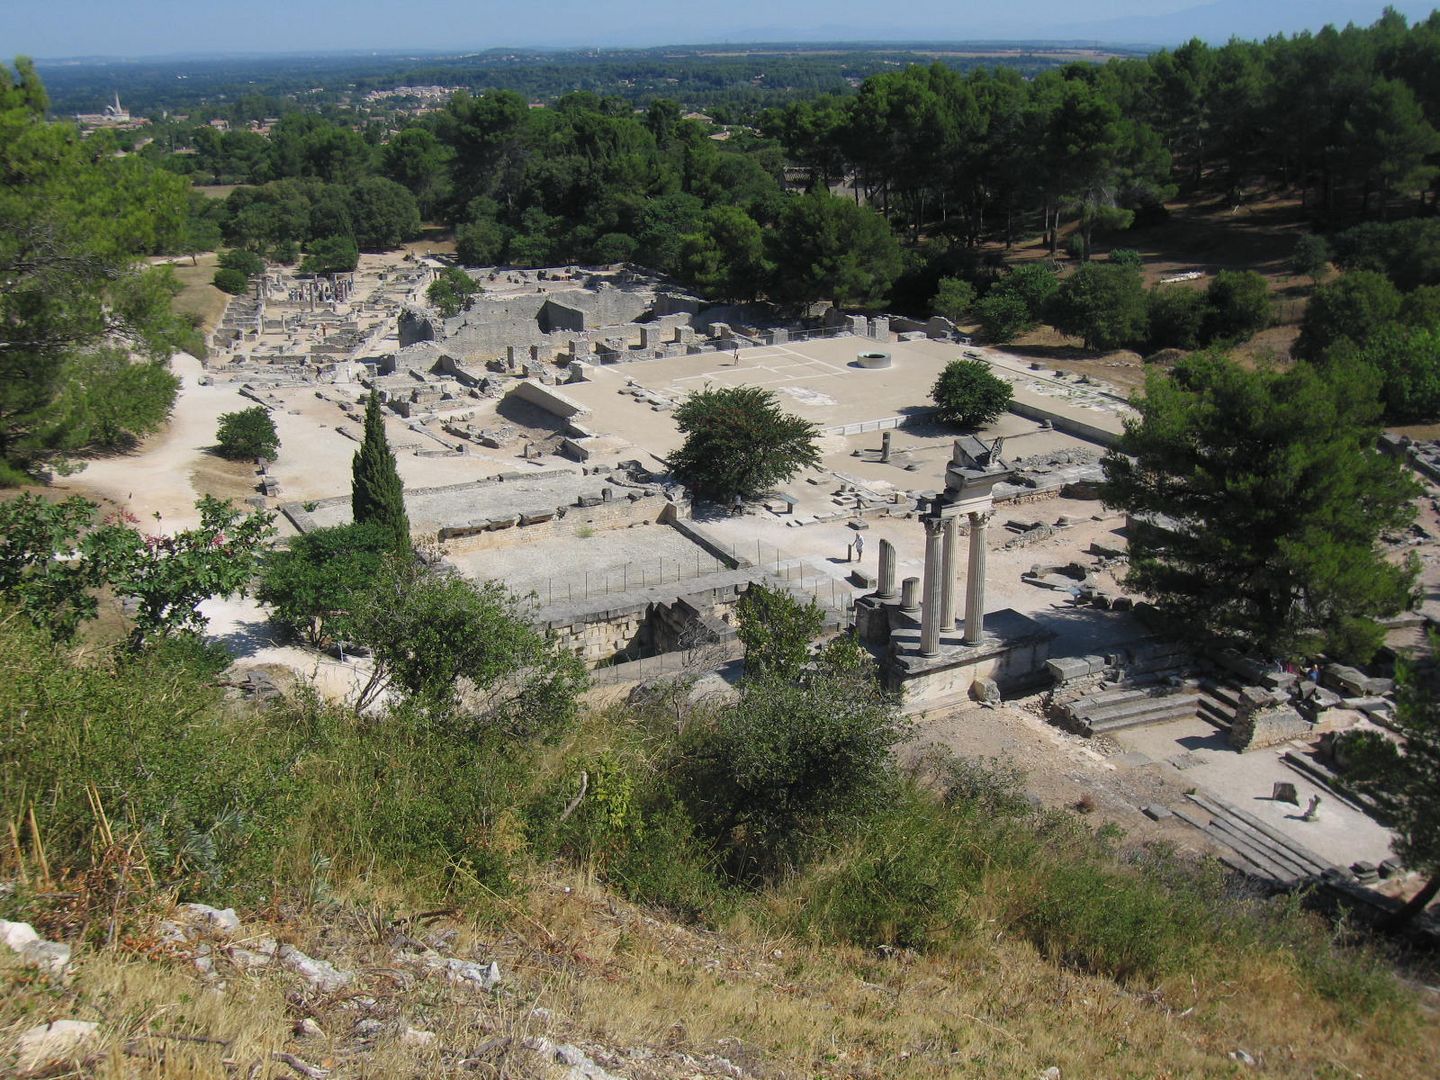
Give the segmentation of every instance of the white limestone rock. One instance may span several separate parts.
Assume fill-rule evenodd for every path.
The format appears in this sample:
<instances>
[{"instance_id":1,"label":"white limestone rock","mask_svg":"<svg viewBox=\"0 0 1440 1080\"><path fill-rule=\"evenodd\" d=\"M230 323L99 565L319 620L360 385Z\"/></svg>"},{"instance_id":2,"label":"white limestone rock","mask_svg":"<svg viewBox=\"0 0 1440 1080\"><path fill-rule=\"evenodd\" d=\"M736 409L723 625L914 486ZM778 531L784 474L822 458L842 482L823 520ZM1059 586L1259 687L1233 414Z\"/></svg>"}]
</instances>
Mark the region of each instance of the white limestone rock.
<instances>
[{"instance_id":1,"label":"white limestone rock","mask_svg":"<svg viewBox=\"0 0 1440 1080\"><path fill-rule=\"evenodd\" d=\"M178 906L176 913L178 920L200 929L208 930L224 936L231 936L240 930L241 922L233 908L217 909L200 903L186 903Z\"/></svg>"},{"instance_id":2,"label":"white limestone rock","mask_svg":"<svg viewBox=\"0 0 1440 1080\"><path fill-rule=\"evenodd\" d=\"M429 1047L437 1041L437 1034L431 1031L407 1027L401 1038L402 1044L413 1047Z\"/></svg>"},{"instance_id":3,"label":"white limestone rock","mask_svg":"<svg viewBox=\"0 0 1440 1080\"><path fill-rule=\"evenodd\" d=\"M324 993L332 993L351 983L355 977L353 973L340 971L327 961L314 959L292 946L283 945L276 954L282 965L302 976L312 988Z\"/></svg>"},{"instance_id":4,"label":"white limestone rock","mask_svg":"<svg viewBox=\"0 0 1440 1080\"><path fill-rule=\"evenodd\" d=\"M29 945L21 952L24 962L45 972L53 978L61 978L66 974L71 958L71 950L70 945L40 940Z\"/></svg>"},{"instance_id":5,"label":"white limestone rock","mask_svg":"<svg viewBox=\"0 0 1440 1080\"><path fill-rule=\"evenodd\" d=\"M561 1065L567 1066L566 1080L623 1080L625 1079L607 1071L576 1046L569 1044L556 1044L544 1037L525 1040L525 1046L549 1060Z\"/></svg>"},{"instance_id":6,"label":"white limestone rock","mask_svg":"<svg viewBox=\"0 0 1440 1080\"><path fill-rule=\"evenodd\" d=\"M487 964L440 956L432 952L423 954L407 953L400 956L402 960L423 965L431 970L444 971L449 981L487 991L493 990L501 980L501 973L497 962L493 961Z\"/></svg>"},{"instance_id":7,"label":"white limestone rock","mask_svg":"<svg viewBox=\"0 0 1440 1080\"><path fill-rule=\"evenodd\" d=\"M50 1062L72 1059L84 1044L96 1037L99 1027L98 1023L64 1019L31 1028L21 1034L17 1043L20 1067L26 1071L38 1070L40 1066Z\"/></svg>"},{"instance_id":8,"label":"white limestone rock","mask_svg":"<svg viewBox=\"0 0 1440 1080\"><path fill-rule=\"evenodd\" d=\"M24 964L41 970L55 978L63 978L70 963L71 950L69 945L47 941L41 938L29 924L0 920L0 940L13 951L19 954Z\"/></svg>"},{"instance_id":9,"label":"white limestone rock","mask_svg":"<svg viewBox=\"0 0 1440 1080\"><path fill-rule=\"evenodd\" d=\"M16 952L23 952L25 947L40 940L39 936L28 923L12 922L5 920L0 920L0 939L7 947Z\"/></svg>"}]
</instances>

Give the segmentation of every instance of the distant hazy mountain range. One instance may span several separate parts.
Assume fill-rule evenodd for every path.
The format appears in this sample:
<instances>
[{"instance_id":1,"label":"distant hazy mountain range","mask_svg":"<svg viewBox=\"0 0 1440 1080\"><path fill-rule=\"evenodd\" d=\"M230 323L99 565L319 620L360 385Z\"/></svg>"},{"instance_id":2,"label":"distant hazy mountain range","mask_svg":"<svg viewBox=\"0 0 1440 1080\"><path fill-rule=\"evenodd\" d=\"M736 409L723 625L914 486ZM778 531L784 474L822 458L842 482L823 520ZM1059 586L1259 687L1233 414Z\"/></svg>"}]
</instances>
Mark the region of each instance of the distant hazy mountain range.
<instances>
[{"instance_id":1,"label":"distant hazy mountain range","mask_svg":"<svg viewBox=\"0 0 1440 1080\"><path fill-rule=\"evenodd\" d=\"M778 26L728 30L709 39L735 42L840 41L854 40L925 41L1095 42L1109 44L1174 45L1196 37L1218 44L1233 38L1262 39L1275 34L1317 30L1326 25L1369 25L1378 19L1386 6L1384 0L1216 0L1170 13L1048 23L1032 19L1009 21L1002 15L965 19L952 24L911 25L900 11L890 31L875 37L843 25L816 25L802 32ZM1425 19L1440 0L1409 2L1392 0L1391 5L1413 22ZM690 35L679 40L703 41Z\"/></svg>"},{"instance_id":2,"label":"distant hazy mountain range","mask_svg":"<svg viewBox=\"0 0 1440 1080\"><path fill-rule=\"evenodd\" d=\"M1195 37L1220 44L1232 37L1257 40L1279 33L1293 34L1305 30L1316 30L1329 23L1341 27L1350 22L1365 26L1374 22L1384 9L1381 3L1353 0L1220 0L1169 14L1117 18L1086 22L1073 22L1053 27L1051 32L1058 38L1092 39L1110 43L1175 44ZM1434 5L1397 3L1392 5L1413 21L1425 19Z\"/></svg>"}]
</instances>

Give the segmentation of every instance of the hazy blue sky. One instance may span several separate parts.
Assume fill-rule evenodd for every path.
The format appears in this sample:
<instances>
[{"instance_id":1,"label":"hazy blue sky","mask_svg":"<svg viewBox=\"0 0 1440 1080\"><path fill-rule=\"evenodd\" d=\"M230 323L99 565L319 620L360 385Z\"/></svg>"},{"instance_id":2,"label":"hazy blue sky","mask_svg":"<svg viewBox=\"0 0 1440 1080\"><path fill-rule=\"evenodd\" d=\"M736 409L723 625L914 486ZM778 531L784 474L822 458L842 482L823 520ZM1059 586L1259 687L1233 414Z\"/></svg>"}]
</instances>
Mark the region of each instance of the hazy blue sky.
<instances>
[{"instance_id":1,"label":"hazy blue sky","mask_svg":"<svg viewBox=\"0 0 1440 1080\"><path fill-rule=\"evenodd\" d=\"M677 0L243 0L0 0L0 56L153 55L180 52L311 51L349 49L471 50L502 45L586 45L694 43L734 40L1023 37L1033 39L1089 29L1126 40L1159 40L1175 26L1166 15L1206 4L1207 0L909 0L889 4L866 0L728 0L694 3ZM1318 12L1331 19L1336 11L1368 23L1381 10L1384 0L1220 0L1212 17L1223 14L1237 34L1270 33L1265 17L1295 31ZM1430 4L1398 2L1394 5L1413 17L1429 10Z\"/></svg>"}]
</instances>

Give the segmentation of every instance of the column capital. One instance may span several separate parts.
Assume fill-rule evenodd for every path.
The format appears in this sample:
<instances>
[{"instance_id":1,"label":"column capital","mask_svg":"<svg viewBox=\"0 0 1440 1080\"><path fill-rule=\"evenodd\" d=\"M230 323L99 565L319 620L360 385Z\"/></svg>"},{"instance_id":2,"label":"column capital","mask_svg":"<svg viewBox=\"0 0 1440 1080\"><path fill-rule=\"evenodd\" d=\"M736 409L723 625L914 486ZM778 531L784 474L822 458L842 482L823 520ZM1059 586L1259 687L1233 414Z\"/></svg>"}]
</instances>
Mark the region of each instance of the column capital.
<instances>
[{"instance_id":1,"label":"column capital","mask_svg":"<svg viewBox=\"0 0 1440 1080\"><path fill-rule=\"evenodd\" d=\"M988 525L995 513L994 508L984 510L970 511L968 515L972 527L983 527Z\"/></svg>"}]
</instances>

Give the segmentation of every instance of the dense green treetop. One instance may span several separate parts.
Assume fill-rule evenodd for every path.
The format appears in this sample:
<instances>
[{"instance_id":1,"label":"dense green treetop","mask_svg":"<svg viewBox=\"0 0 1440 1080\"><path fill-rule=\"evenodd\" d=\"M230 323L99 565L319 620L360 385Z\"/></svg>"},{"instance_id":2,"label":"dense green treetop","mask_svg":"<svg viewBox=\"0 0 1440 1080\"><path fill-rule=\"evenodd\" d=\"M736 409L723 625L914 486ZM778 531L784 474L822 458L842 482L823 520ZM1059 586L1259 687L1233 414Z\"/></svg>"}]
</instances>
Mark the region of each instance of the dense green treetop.
<instances>
[{"instance_id":1,"label":"dense green treetop","mask_svg":"<svg viewBox=\"0 0 1440 1080\"><path fill-rule=\"evenodd\" d=\"M258 405L246 409L220 415L217 431L217 453L230 460L254 460L260 458L273 459L278 451L280 442L273 419L265 407Z\"/></svg>"},{"instance_id":2,"label":"dense green treetop","mask_svg":"<svg viewBox=\"0 0 1440 1080\"><path fill-rule=\"evenodd\" d=\"M754 386L708 387L687 397L674 411L676 426L685 437L684 445L669 458L672 471L699 498L727 504L736 495L748 498L759 496L793 477L801 469L815 467L821 461L817 445L818 431L813 424L781 410L772 392Z\"/></svg>"},{"instance_id":3,"label":"dense green treetop","mask_svg":"<svg viewBox=\"0 0 1440 1080\"><path fill-rule=\"evenodd\" d=\"M45 93L28 62L20 61L15 72L0 66L0 482L16 482L54 456L82 449L122 445L127 438L156 429L167 416L177 385L167 369L170 354L190 340L190 326L170 312L170 299L178 288L168 268L142 268L135 259L180 243L188 211L185 181L138 159L99 154L71 126L43 120Z\"/></svg>"},{"instance_id":4,"label":"dense green treetop","mask_svg":"<svg viewBox=\"0 0 1440 1080\"><path fill-rule=\"evenodd\" d=\"M931 391L931 396L937 407L937 415L942 422L966 429L978 428L992 422L1006 410L1012 398L1011 384L993 373L989 365L982 360L957 359L949 362L938 377Z\"/></svg>"},{"instance_id":5,"label":"dense green treetop","mask_svg":"<svg viewBox=\"0 0 1440 1080\"><path fill-rule=\"evenodd\" d=\"M1087 348L1106 351L1124 347L1133 347L1145 340L1148 332L1147 300L1140 274L1132 267L1119 264L1087 263L1061 283L1048 307L1050 319L1058 330L1081 338Z\"/></svg>"},{"instance_id":6,"label":"dense green treetop","mask_svg":"<svg viewBox=\"0 0 1440 1080\"><path fill-rule=\"evenodd\" d=\"M1416 567L1387 561L1376 547L1381 533L1402 528L1413 518L1416 486L1398 462L1377 452L1379 414L1374 371L1363 365L1333 365L1322 372L1303 362L1289 371L1248 371L1222 356L1202 352L1183 361L1168 375L1153 371L1117 451L1106 458L1105 501L1132 514L1129 585L1154 599L1178 633L1233 644L1265 656L1300 659L1322 649L1333 656L1366 661L1383 638L1376 619L1407 607Z\"/></svg>"}]
</instances>

